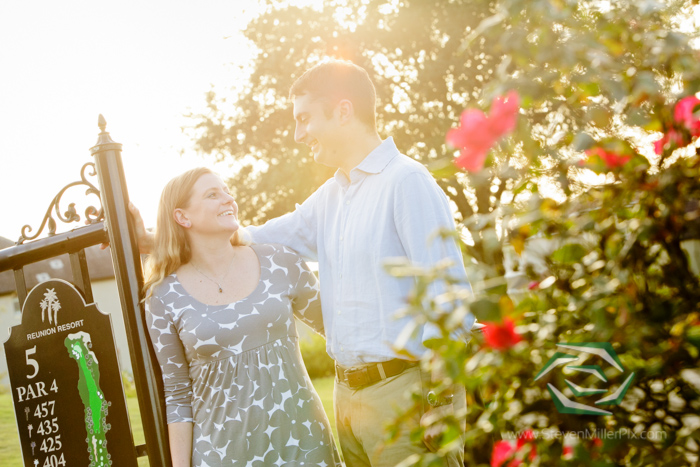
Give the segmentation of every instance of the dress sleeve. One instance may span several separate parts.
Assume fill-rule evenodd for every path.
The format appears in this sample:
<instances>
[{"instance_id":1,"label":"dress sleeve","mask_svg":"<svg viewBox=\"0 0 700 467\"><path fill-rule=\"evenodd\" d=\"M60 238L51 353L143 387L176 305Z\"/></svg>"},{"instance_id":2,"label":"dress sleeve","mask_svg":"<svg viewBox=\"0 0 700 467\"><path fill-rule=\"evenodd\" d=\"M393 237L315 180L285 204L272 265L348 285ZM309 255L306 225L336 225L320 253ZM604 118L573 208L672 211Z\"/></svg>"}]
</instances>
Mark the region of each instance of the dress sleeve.
<instances>
[{"instance_id":1,"label":"dress sleeve","mask_svg":"<svg viewBox=\"0 0 700 467\"><path fill-rule=\"evenodd\" d=\"M448 273L466 288L472 291L467 277L460 248L453 237L442 238L437 234L440 229L455 231L455 225L446 195L435 182L429 173L415 172L405 178L403 182L397 185L394 204L394 219L400 240L411 263L423 267L431 267L445 260L452 262ZM467 313L460 329L451 337L469 341L470 332L475 320L471 313ZM432 299L446 292L446 284L441 281L435 281L430 284L428 292ZM423 330L422 339L424 343L429 340L440 336L440 331L434 324L427 324Z\"/></svg>"},{"instance_id":2,"label":"dress sleeve","mask_svg":"<svg viewBox=\"0 0 700 467\"><path fill-rule=\"evenodd\" d=\"M164 386L167 420L168 424L178 422L193 422L191 399L192 401L192 387L189 375L189 367L181 340L172 319L172 314L168 312L165 305L159 298L153 296L146 302L146 319L152 344L161 368Z\"/></svg>"},{"instance_id":3,"label":"dress sleeve","mask_svg":"<svg viewBox=\"0 0 700 467\"><path fill-rule=\"evenodd\" d=\"M319 334L325 337L319 288L319 284L315 274L310 270L308 266L301 257L295 254L296 260L290 267L290 277L292 284L292 306L294 314L297 318L306 324Z\"/></svg>"}]
</instances>

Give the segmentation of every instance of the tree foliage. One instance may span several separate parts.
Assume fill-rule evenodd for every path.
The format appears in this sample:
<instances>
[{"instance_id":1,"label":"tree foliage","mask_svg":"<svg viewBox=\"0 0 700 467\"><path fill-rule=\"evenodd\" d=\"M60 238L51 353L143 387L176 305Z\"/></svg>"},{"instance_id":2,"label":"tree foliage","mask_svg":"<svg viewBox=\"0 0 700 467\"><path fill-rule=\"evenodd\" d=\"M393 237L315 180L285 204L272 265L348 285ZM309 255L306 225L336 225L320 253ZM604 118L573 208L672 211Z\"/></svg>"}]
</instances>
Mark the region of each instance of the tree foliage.
<instances>
[{"instance_id":1,"label":"tree foliage","mask_svg":"<svg viewBox=\"0 0 700 467\"><path fill-rule=\"evenodd\" d=\"M194 117L198 132L197 145L200 150L245 165L230 181L238 197L243 219L258 223L292 210L333 173L314 163L307 148L295 143L292 104L287 97L292 82L308 68L328 56L349 59L368 70L377 90L379 130L383 137L392 136L400 150L424 162L451 154L444 142L444 129L451 126L463 108L481 94L481 88L492 72L492 60L485 50L468 58L459 50L470 29L474 29L489 13L489 2L446 2L439 0L397 3L393 2L353 0L327 3L320 9L269 5L265 12L248 25L244 35L260 50L253 62L249 82L238 86L234 95L235 111L228 112L227 91L211 92L208 98L208 113ZM473 211L462 194L453 191L466 217Z\"/></svg>"}]
</instances>

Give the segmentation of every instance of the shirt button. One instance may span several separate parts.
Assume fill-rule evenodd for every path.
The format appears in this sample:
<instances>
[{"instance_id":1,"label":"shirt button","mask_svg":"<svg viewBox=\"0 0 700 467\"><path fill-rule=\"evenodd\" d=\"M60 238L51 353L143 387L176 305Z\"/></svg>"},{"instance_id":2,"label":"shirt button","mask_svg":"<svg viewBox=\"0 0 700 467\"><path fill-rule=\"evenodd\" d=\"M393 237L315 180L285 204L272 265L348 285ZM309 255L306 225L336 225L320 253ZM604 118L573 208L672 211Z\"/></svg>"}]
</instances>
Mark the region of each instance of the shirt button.
<instances>
[{"instance_id":1,"label":"shirt button","mask_svg":"<svg viewBox=\"0 0 700 467\"><path fill-rule=\"evenodd\" d=\"M343 241L344 237L342 236L340 236L340 241Z\"/></svg>"},{"instance_id":2,"label":"shirt button","mask_svg":"<svg viewBox=\"0 0 700 467\"><path fill-rule=\"evenodd\" d=\"M337 313L339 315L341 315L341 311L339 309Z\"/></svg>"},{"instance_id":3,"label":"shirt button","mask_svg":"<svg viewBox=\"0 0 700 467\"><path fill-rule=\"evenodd\" d=\"M348 199L345 204L348 205L350 204L350 202Z\"/></svg>"}]
</instances>

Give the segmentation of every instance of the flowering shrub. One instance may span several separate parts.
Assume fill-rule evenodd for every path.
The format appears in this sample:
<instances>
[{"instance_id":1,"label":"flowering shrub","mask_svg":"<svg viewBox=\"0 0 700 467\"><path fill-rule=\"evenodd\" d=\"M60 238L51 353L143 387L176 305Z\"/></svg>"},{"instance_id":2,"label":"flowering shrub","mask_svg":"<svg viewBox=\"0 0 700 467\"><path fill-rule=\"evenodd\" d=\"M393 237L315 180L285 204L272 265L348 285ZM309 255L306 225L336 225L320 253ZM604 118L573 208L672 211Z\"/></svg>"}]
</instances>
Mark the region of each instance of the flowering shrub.
<instances>
[{"instance_id":1,"label":"flowering shrub","mask_svg":"<svg viewBox=\"0 0 700 467\"><path fill-rule=\"evenodd\" d=\"M684 12L675 4L643 7L636 2L612 2L606 11L597 10L594 2L512 1L495 2L494 13L464 44L467 55L470 41L490 41L503 59L502 71L484 86L482 103L492 102L488 114L474 107L463 111L459 127L447 131L446 143L457 150L453 162L463 173L435 169L458 209L457 221L475 294L467 297L455 284L427 310L423 293L432 280L452 281L440 267L415 274L419 287L408 308L418 322L434 322L444 331L432 364L447 376L437 389L460 383L468 390L466 463L500 465L694 465L700 454L700 324L700 286L696 258L687 252L700 238L700 153L696 147L700 129L700 67L685 35L659 29L659 19ZM468 309L487 326L466 345L449 338L458 320L450 319ZM572 357L560 345L608 344L623 371L606 364L598 352ZM443 419L447 442L460 416ZM532 451L512 441L530 430ZM419 466L437 462L440 452L415 460ZM575 403L599 410L596 415L574 411ZM551 361L554 369L535 379ZM496 119L504 107L509 118Z\"/></svg>"}]
</instances>

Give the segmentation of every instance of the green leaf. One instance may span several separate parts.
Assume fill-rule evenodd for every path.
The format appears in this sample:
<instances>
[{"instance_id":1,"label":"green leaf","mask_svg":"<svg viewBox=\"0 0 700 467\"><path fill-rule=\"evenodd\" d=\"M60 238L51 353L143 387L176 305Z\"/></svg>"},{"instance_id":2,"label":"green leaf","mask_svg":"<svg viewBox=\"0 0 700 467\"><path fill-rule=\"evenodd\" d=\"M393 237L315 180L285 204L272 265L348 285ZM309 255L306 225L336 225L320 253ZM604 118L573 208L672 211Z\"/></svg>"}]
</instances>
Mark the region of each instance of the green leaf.
<instances>
[{"instance_id":1,"label":"green leaf","mask_svg":"<svg viewBox=\"0 0 700 467\"><path fill-rule=\"evenodd\" d=\"M460 169L454 165L452 158L443 158L437 160L431 161L427 164L429 171L437 178L450 178L454 176Z\"/></svg>"},{"instance_id":2,"label":"green leaf","mask_svg":"<svg viewBox=\"0 0 700 467\"><path fill-rule=\"evenodd\" d=\"M481 322L501 322L501 313L499 304L490 300L485 298L476 301L472 303L470 309L476 318Z\"/></svg>"},{"instance_id":3,"label":"green leaf","mask_svg":"<svg viewBox=\"0 0 700 467\"><path fill-rule=\"evenodd\" d=\"M579 262L585 256L587 252L585 248L582 245L575 243L565 245L557 250L552 254L552 259L557 262L565 264L571 264Z\"/></svg>"}]
</instances>

